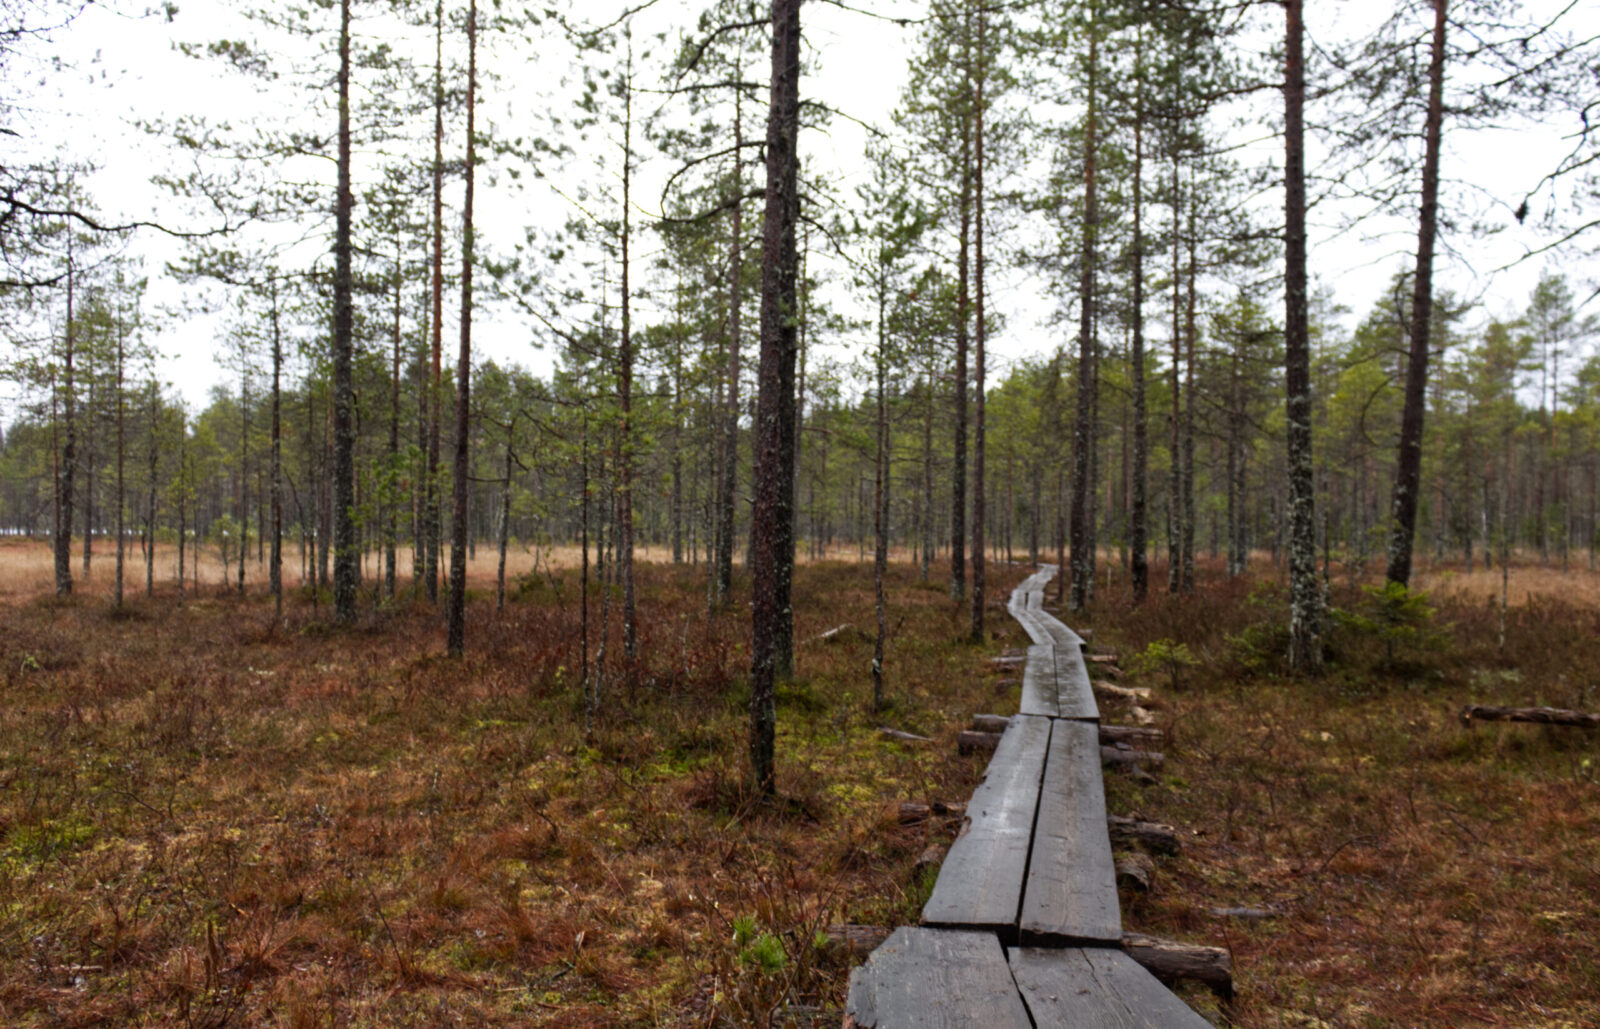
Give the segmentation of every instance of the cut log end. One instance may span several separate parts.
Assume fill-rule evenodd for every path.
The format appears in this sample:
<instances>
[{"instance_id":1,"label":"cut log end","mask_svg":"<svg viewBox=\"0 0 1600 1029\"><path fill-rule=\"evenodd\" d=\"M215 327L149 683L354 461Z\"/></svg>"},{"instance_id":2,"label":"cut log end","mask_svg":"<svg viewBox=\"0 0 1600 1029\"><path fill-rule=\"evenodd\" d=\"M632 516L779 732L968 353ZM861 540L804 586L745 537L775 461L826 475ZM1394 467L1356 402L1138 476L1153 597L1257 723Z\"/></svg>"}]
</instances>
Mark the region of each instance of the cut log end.
<instances>
[{"instance_id":1,"label":"cut log end","mask_svg":"<svg viewBox=\"0 0 1600 1029\"><path fill-rule=\"evenodd\" d=\"M1156 854L1175 855L1181 851L1181 837L1173 826L1113 815L1108 817L1108 828L1113 846L1121 848L1137 846Z\"/></svg>"},{"instance_id":2,"label":"cut log end","mask_svg":"<svg viewBox=\"0 0 1600 1029\"><path fill-rule=\"evenodd\" d=\"M958 752L963 755L991 752L997 748L1002 734L998 732L991 732L968 730L959 733L957 739Z\"/></svg>"},{"instance_id":3,"label":"cut log end","mask_svg":"<svg viewBox=\"0 0 1600 1029\"><path fill-rule=\"evenodd\" d=\"M853 957L864 958L884 942L893 931L890 927L875 925L842 924L828 925L824 931L830 946L842 947Z\"/></svg>"},{"instance_id":4,"label":"cut log end","mask_svg":"<svg viewBox=\"0 0 1600 1029\"><path fill-rule=\"evenodd\" d=\"M1133 933L1123 933L1122 946L1125 953L1163 982L1169 984L1185 980L1203 983L1226 1002L1235 997L1229 952L1222 948L1194 945Z\"/></svg>"},{"instance_id":5,"label":"cut log end","mask_svg":"<svg viewBox=\"0 0 1600 1029\"><path fill-rule=\"evenodd\" d=\"M1149 892L1154 872L1154 863L1149 857L1142 854L1131 854L1120 857L1116 862L1116 880L1119 887L1133 892L1144 893Z\"/></svg>"}]
</instances>

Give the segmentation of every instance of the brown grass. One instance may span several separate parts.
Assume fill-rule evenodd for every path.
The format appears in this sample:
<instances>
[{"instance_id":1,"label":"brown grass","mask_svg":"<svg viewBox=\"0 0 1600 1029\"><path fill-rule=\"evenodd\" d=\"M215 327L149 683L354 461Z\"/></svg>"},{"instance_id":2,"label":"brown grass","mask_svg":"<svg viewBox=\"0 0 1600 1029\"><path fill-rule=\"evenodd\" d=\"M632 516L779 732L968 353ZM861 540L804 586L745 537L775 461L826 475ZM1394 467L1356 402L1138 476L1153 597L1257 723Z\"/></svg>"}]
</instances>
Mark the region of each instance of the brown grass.
<instances>
[{"instance_id":1,"label":"brown grass","mask_svg":"<svg viewBox=\"0 0 1600 1029\"><path fill-rule=\"evenodd\" d=\"M641 663L609 668L604 716L585 739L577 662L576 576L561 553L526 580L503 616L474 596L466 660L446 661L437 612L409 602L372 612L352 631L327 628L309 596L295 596L281 625L256 587L242 599L213 583L181 604L169 585L116 613L96 587L67 601L20 595L0 607L0 1025L592 1026L837 1025L850 960L812 941L827 922L912 922L928 887L911 876L919 852L955 826L900 828L889 814L897 800L965 800L984 764L949 745L974 710L1014 711L1017 691L986 672L985 657L1024 638L996 605L993 641L979 649L962 642L966 613L903 565L892 569L890 710L869 714L870 566L831 562L802 567L796 585L799 679L780 694L780 805L752 806L744 784L744 610L707 617L700 568L641 566ZM1498 610L1441 572L1436 647L1402 647L1391 663L1371 637L1331 632L1329 674L1313 683L1286 679L1272 661L1283 596L1270 579L1230 582L1206 566L1201 598L1159 596L1132 608L1118 572L1083 625L1123 655L1124 681L1154 686L1166 701L1169 765L1156 786L1109 781L1110 810L1165 820L1196 832L1181 858L1160 860L1152 894L1123 899L1127 927L1232 948L1241 994L1234 1016L1243 1027L1600 1025L1600 808L1595 737L1571 730L1459 726L1463 702L1600 707L1600 589L1588 573L1516 569L1507 650L1496 649ZM1160 639L1185 643L1197 659L1173 693L1168 672L1138 655ZM938 737L922 747L884 741L878 723ZM1274 918L1249 922L1212 913L1227 907L1270 907ZM1028 571L990 565L996 599ZM492 550L483 550L473 588L492 587ZM1336 574L1336 602L1353 609L1363 600ZM43 571L4 571L0 590ZM40 560L11 542L0 553Z\"/></svg>"},{"instance_id":2,"label":"brown grass","mask_svg":"<svg viewBox=\"0 0 1600 1029\"><path fill-rule=\"evenodd\" d=\"M876 734L879 721L950 737L977 701L996 702L981 669L986 652L960 641L965 614L897 569L890 712L865 712L871 642L855 629L799 647L799 679L780 696L780 806L752 807L744 787L743 612L707 618L699 569L641 567L641 664L609 668L606 708L593 736L584 738L577 668L576 578L566 569L533 578L502 617L476 599L470 609L468 658L446 661L438 615L420 603L380 611L352 631L331 631L299 597L279 626L259 592L240 598L213 584L180 605L170 587L117 613L99 596L30 599L0 606L0 1023L11 1025L709 1025L836 1024L848 959L813 943L819 927L837 921L899 922L914 917L923 888L909 878L926 833L898 829L884 814L901 798L964 795L980 764L942 745L906 748ZM856 565L804 567L796 585L802 641L845 621L870 624L870 578ZM997 573L1007 589L1022 569Z\"/></svg>"}]
</instances>

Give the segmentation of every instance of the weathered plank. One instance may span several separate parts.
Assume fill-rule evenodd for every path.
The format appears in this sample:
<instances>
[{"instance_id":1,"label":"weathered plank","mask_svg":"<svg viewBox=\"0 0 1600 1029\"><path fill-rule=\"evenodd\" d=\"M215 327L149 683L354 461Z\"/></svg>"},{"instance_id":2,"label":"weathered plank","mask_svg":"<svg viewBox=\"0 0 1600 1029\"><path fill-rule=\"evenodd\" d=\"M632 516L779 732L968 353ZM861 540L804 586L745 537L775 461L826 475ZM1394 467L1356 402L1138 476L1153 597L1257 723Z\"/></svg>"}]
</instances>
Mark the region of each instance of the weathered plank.
<instances>
[{"instance_id":1,"label":"weathered plank","mask_svg":"<svg viewBox=\"0 0 1600 1029\"><path fill-rule=\"evenodd\" d=\"M1122 936L1114 865L1107 826L1097 729L1092 723L1060 720L1053 723L1034 833L1034 841L1018 924L1023 942L1067 941L1115 944Z\"/></svg>"},{"instance_id":2,"label":"weathered plank","mask_svg":"<svg viewBox=\"0 0 1600 1029\"><path fill-rule=\"evenodd\" d=\"M1002 1029L1028 1029L1032 1026L999 941L990 933L944 931L901 927L851 975L844 1024L847 1029L916 1029L920 1027L963 1027L980 1025Z\"/></svg>"},{"instance_id":3,"label":"weathered plank","mask_svg":"<svg viewBox=\"0 0 1600 1029\"><path fill-rule=\"evenodd\" d=\"M1064 1029L1209 1029L1209 1023L1158 982L1150 973L1120 951L1105 948L1063 949L1012 948L1007 953L1014 979L1036 1026Z\"/></svg>"},{"instance_id":4,"label":"weathered plank","mask_svg":"<svg viewBox=\"0 0 1600 1029\"><path fill-rule=\"evenodd\" d=\"M1079 648L1072 646L1058 646L1054 649L1057 702L1059 717L1081 719L1098 719L1100 715L1091 682Z\"/></svg>"},{"instance_id":5,"label":"weathered plank","mask_svg":"<svg viewBox=\"0 0 1600 1029\"><path fill-rule=\"evenodd\" d=\"M921 916L923 925L993 930L1009 936L1015 933L1034 820L1051 732L1049 719L1021 716L1012 719L987 768L984 781L975 791L967 806L967 825L952 845Z\"/></svg>"},{"instance_id":6,"label":"weathered plank","mask_svg":"<svg viewBox=\"0 0 1600 1029\"><path fill-rule=\"evenodd\" d=\"M1019 705L1019 714L1055 718L1061 715L1059 700L1058 677L1053 647L1045 646L1029 647L1027 663L1024 667L1021 699Z\"/></svg>"}]
</instances>

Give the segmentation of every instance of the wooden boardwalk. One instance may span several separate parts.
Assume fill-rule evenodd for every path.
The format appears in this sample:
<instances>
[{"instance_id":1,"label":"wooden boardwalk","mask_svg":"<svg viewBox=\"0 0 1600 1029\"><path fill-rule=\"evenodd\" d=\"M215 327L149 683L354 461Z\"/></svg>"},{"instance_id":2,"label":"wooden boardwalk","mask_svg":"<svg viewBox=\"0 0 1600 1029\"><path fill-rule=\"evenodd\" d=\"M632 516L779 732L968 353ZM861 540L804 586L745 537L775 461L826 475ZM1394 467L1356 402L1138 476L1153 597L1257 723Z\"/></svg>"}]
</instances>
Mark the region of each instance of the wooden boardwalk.
<instances>
[{"instance_id":1,"label":"wooden boardwalk","mask_svg":"<svg viewBox=\"0 0 1600 1029\"><path fill-rule=\"evenodd\" d=\"M1098 712L1077 634L1042 609L1043 591L1057 569L1046 565L1014 591L1008 608L1035 642L1027 652L1019 714L1009 721L981 783L966 808L967 821L943 863L918 927L900 928L851 975L844 1025L864 1029L958 1026L1201 1029L1209 1024L1121 950L1122 930L1101 773Z\"/></svg>"}]
</instances>

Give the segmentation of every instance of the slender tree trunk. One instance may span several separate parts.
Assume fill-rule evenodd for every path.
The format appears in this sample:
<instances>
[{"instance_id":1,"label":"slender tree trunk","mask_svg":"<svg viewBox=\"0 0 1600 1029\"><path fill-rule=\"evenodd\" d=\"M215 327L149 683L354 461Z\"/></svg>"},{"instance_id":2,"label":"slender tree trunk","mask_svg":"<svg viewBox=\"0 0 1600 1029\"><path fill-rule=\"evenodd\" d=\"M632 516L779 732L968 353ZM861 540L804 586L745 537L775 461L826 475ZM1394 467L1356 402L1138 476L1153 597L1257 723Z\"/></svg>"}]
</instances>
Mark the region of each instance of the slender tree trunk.
<instances>
[{"instance_id":1,"label":"slender tree trunk","mask_svg":"<svg viewBox=\"0 0 1600 1029\"><path fill-rule=\"evenodd\" d=\"M952 498L951 544L951 597L959 603L966 597L966 541L968 404L969 242L971 223L971 104L963 104L969 108L960 112L958 277L954 401L954 440L951 476ZM962 45L964 86L963 101L969 101L971 82L970 9L965 13Z\"/></svg>"},{"instance_id":2,"label":"slender tree trunk","mask_svg":"<svg viewBox=\"0 0 1600 1029\"><path fill-rule=\"evenodd\" d=\"M350 0L340 0L341 23L339 43L339 75L338 178L336 216L334 299L334 596L336 621L345 624L354 623L357 612L358 557L354 518L354 445L354 401L352 375L354 336L352 296L352 257L351 228L353 201L351 190L350 59Z\"/></svg>"},{"instance_id":3,"label":"slender tree trunk","mask_svg":"<svg viewBox=\"0 0 1600 1029\"><path fill-rule=\"evenodd\" d=\"M447 621L447 650L454 657L464 653L465 635L465 590L469 523L468 498L470 487L470 403L472 284L475 241L473 223L475 179L475 120L477 33L476 0L470 0L467 20L468 54L466 167L462 222L463 232L461 323L456 389L451 558Z\"/></svg>"},{"instance_id":4,"label":"slender tree trunk","mask_svg":"<svg viewBox=\"0 0 1600 1029\"><path fill-rule=\"evenodd\" d=\"M153 597L153 586L156 539L158 454L157 436L158 424L157 387L153 379L149 385L150 396L147 462L148 466L146 534L147 546L145 557L146 565L146 597Z\"/></svg>"},{"instance_id":5,"label":"slender tree trunk","mask_svg":"<svg viewBox=\"0 0 1600 1029\"><path fill-rule=\"evenodd\" d=\"M1091 451L1094 446L1093 425L1095 254L1098 219L1096 188L1097 130L1097 99L1096 92L1098 27L1091 13L1084 153L1084 206L1079 296L1080 317L1078 366L1076 380L1076 415L1074 425L1070 525L1071 562L1069 611L1080 611L1087 605L1094 561L1089 551L1090 531Z\"/></svg>"},{"instance_id":6,"label":"slender tree trunk","mask_svg":"<svg viewBox=\"0 0 1600 1029\"><path fill-rule=\"evenodd\" d=\"M799 87L800 72L800 0L773 0L771 96L766 147L767 167L762 269L761 338L751 565L753 584L750 748L753 784L759 795L775 794L775 684L781 624L788 614L784 592L785 563L792 563L792 511L789 502L792 473L785 451L786 426L793 403L796 334L793 316L795 305Z\"/></svg>"},{"instance_id":7,"label":"slender tree trunk","mask_svg":"<svg viewBox=\"0 0 1600 1029\"><path fill-rule=\"evenodd\" d=\"M1433 0L1435 15L1429 69L1429 92L1425 131L1425 152L1408 360L1398 462L1392 505L1392 534L1390 539L1386 580L1405 586L1409 584L1415 524L1419 497L1431 321L1433 260L1437 221L1443 83L1448 0ZM1543 512L1539 512L1538 523L1543 538Z\"/></svg>"},{"instance_id":8,"label":"slender tree trunk","mask_svg":"<svg viewBox=\"0 0 1600 1029\"><path fill-rule=\"evenodd\" d=\"M732 558L734 545L738 458L738 426L740 415L742 272L743 260L742 218L743 201L742 158L743 139L742 122L742 102L736 98L735 112L734 200L731 216L729 253L727 404L723 419L720 495L718 502L717 550L714 578L714 602L719 608L730 603Z\"/></svg>"},{"instance_id":9,"label":"slender tree trunk","mask_svg":"<svg viewBox=\"0 0 1600 1029\"><path fill-rule=\"evenodd\" d=\"M619 507L619 569L623 590L622 620L624 655L629 664L628 677L632 681L634 663L637 657L637 633L635 613L634 550L634 446L632 418L634 359L631 323L630 257L631 201L631 144L632 50L629 41L628 80L624 85L623 205L621 224L621 336L619 358L619 401L621 417L618 462L620 486Z\"/></svg>"},{"instance_id":10,"label":"slender tree trunk","mask_svg":"<svg viewBox=\"0 0 1600 1029\"><path fill-rule=\"evenodd\" d=\"M271 439L271 546L269 566L269 581L274 600L275 616L281 617L283 604L282 548L282 501L281 408L282 404L281 385L283 350L279 315L276 271L269 275L272 360Z\"/></svg>"},{"instance_id":11,"label":"slender tree trunk","mask_svg":"<svg viewBox=\"0 0 1600 1029\"><path fill-rule=\"evenodd\" d=\"M125 540L125 426L124 422L125 340L125 321L119 314L117 322L116 375L116 503L115 526L117 541L116 545L114 599L115 606L119 608L123 605L124 596Z\"/></svg>"},{"instance_id":12,"label":"slender tree trunk","mask_svg":"<svg viewBox=\"0 0 1600 1029\"><path fill-rule=\"evenodd\" d=\"M75 320L75 291L76 277L73 230L69 224L67 231L66 315L62 361L62 435L56 485L54 557L56 596L66 596L72 593L71 558L71 540L73 517L73 492L76 469L76 434L74 368Z\"/></svg>"},{"instance_id":13,"label":"slender tree trunk","mask_svg":"<svg viewBox=\"0 0 1600 1029\"><path fill-rule=\"evenodd\" d=\"M1184 594L1195 593L1195 542L1196 520L1195 495L1195 398L1197 328L1196 319L1196 281L1197 277L1196 246L1198 199L1192 187L1193 172L1191 168L1191 187L1188 211L1189 228L1187 245L1188 257L1184 327L1184 350L1185 372L1181 460L1183 465L1182 480L1181 527L1182 566L1180 588Z\"/></svg>"},{"instance_id":14,"label":"slender tree trunk","mask_svg":"<svg viewBox=\"0 0 1600 1029\"><path fill-rule=\"evenodd\" d=\"M441 474L442 349L443 317L443 115L445 98L442 67L443 1L438 0L436 7L436 57L434 87L434 156L432 172L433 202L431 350L431 384L424 389L427 407L428 441L424 474L425 484L424 526L426 539L424 570L427 599L434 604L438 601L442 533L440 484Z\"/></svg>"},{"instance_id":15,"label":"slender tree trunk","mask_svg":"<svg viewBox=\"0 0 1600 1029\"><path fill-rule=\"evenodd\" d=\"M1290 599L1290 624L1289 663L1298 673L1316 672L1322 664L1321 644L1322 596L1316 577L1314 471L1312 460L1312 421L1306 255L1306 211L1303 108L1305 91L1303 47L1302 0L1286 0L1285 153L1286 209L1286 312L1285 316Z\"/></svg>"},{"instance_id":16,"label":"slender tree trunk","mask_svg":"<svg viewBox=\"0 0 1600 1029\"><path fill-rule=\"evenodd\" d=\"M1131 374L1133 414L1133 460L1129 541L1131 584L1135 603L1142 602L1148 594L1147 519L1148 434L1146 403L1144 320L1144 255L1142 175L1144 154L1143 139L1145 84L1143 57L1143 31L1141 27L1136 61L1135 155L1132 176L1133 261L1131 317L1132 321Z\"/></svg>"},{"instance_id":17,"label":"slender tree trunk","mask_svg":"<svg viewBox=\"0 0 1600 1029\"><path fill-rule=\"evenodd\" d=\"M505 600L505 583L511 513L511 486L514 455L512 444L515 427L515 415L507 430L506 451L501 485L502 490L498 544L497 583L497 612L503 612Z\"/></svg>"},{"instance_id":18,"label":"slender tree trunk","mask_svg":"<svg viewBox=\"0 0 1600 1029\"><path fill-rule=\"evenodd\" d=\"M886 630L885 582L888 549L887 496L888 433L885 394L887 354L886 300L888 287L887 264L883 252L884 243L880 240L878 295L878 341L876 357L874 526L875 530L874 575L876 629L872 665L873 711L881 711L885 703L884 663Z\"/></svg>"},{"instance_id":19,"label":"slender tree trunk","mask_svg":"<svg viewBox=\"0 0 1600 1029\"><path fill-rule=\"evenodd\" d=\"M981 642L984 634L986 514L986 448L985 425L986 390L986 357L983 171L984 167L984 98L986 17L981 7L977 15L976 70L974 86L974 203L974 371L975 375L972 528L972 574L970 636L973 642Z\"/></svg>"},{"instance_id":20,"label":"slender tree trunk","mask_svg":"<svg viewBox=\"0 0 1600 1029\"><path fill-rule=\"evenodd\" d=\"M395 242L396 248L392 336L390 410L388 445L388 466L385 478L384 501L387 511L384 533L384 595L392 600L396 594L397 564L397 541L399 529L399 497L395 479L399 473L400 369L402 338L401 316L403 279L402 242L397 224Z\"/></svg>"}]
</instances>

